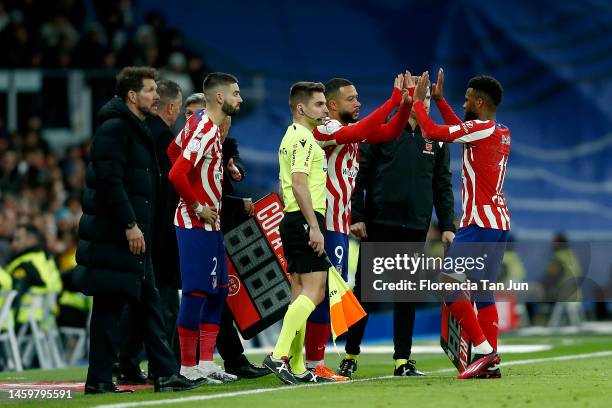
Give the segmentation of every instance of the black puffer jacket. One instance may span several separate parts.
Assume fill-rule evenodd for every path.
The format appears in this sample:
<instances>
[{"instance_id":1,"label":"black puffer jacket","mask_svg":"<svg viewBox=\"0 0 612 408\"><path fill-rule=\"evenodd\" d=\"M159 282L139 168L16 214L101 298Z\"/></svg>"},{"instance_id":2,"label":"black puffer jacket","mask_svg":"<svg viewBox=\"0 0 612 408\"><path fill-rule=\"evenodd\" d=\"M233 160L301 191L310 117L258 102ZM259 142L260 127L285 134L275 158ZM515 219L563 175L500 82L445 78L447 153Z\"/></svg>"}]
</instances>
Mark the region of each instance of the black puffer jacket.
<instances>
[{"instance_id":1,"label":"black puffer jacket","mask_svg":"<svg viewBox=\"0 0 612 408\"><path fill-rule=\"evenodd\" d=\"M125 293L136 298L140 297L141 283L145 275L145 268L151 268L151 262L147 260L151 254L156 196L160 175L153 141L146 125L131 113L123 101L116 96L103 107L98 114L99 126L93 138L83 200L83 216L79 225L79 241L76 255L78 266L75 272L76 284L83 293L91 295L101 292L112 292ZM139 256L130 253L125 231L126 226L135 221L145 236L147 252Z\"/></svg>"}]
</instances>

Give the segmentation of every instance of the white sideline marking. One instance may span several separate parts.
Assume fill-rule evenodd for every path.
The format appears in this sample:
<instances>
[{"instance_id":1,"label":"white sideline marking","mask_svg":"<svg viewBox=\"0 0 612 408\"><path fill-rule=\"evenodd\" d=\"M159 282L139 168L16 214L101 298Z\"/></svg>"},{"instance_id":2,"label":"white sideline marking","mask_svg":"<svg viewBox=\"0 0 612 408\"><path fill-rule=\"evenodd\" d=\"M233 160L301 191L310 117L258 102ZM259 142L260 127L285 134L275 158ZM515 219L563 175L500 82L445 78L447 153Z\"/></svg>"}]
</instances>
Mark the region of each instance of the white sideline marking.
<instances>
[{"instance_id":1,"label":"white sideline marking","mask_svg":"<svg viewBox=\"0 0 612 408\"><path fill-rule=\"evenodd\" d=\"M170 404L217 399L234 397L245 395L250 395L281 391L296 390L295 386L280 386L282 387L266 388L222 393L218 394L194 396L179 398L158 400L142 401L126 403L98 405L97 408L123 408L158 405ZM597 352L562 356L543 358L538 358L512 361L505 363L501 363L501 367L516 365L521 365L542 362L563 361L601 357L612 356L612 350ZM389 375L342 382L311 384L299 386L299 388L329 386L388 379L401 378ZM430 373L442 373L455 371L454 367L445 369L430 371Z\"/></svg>"}]
</instances>

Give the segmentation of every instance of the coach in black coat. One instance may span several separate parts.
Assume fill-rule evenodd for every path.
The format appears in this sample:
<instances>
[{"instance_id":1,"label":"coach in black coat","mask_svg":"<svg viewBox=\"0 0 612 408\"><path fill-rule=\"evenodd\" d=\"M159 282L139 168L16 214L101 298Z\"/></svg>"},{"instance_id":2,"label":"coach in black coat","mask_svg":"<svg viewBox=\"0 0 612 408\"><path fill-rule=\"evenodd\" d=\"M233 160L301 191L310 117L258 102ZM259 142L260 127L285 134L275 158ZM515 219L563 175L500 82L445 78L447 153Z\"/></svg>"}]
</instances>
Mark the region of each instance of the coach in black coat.
<instances>
[{"instance_id":1,"label":"coach in black coat","mask_svg":"<svg viewBox=\"0 0 612 408\"><path fill-rule=\"evenodd\" d=\"M83 198L83 214L79 226L79 241L77 249L77 262L83 271L82 287L84 294L93 295L100 292L115 292L124 293L134 298L140 298L142 282L145 276L145 269L152 271L151 263L147 261L152 243L156 195L160 176L153 142L149 129L127 107L119 97L115 97L98 112L99 127L92 142L90 162L87 169L86 187ZM139 255L130 252L125 230L136 223L144 235L145 252Z\"/></svg>"},{"instance_id":2,"label":"coach in black coat","mask_svg":"<svg viewBox=\"0 0 612 408\"><path fill-rule=\"evenodd\" d=\"M89 367L85 389L86 394L120 392L112 382L112 366L117 357L120 336L119 323L122 310L129 304L130 310L141 318L138 322L146 347L150 370L155 378L155 391L190 389L200 385L202 381L191 381L178 374L178 365L169 347L159 305L159 294L155 286L151 256L154 227L156 194L160 176L152 137L143 120L154 111L159 100L155 81L157 74L153 68L126 67L117 76L117 96L108 102L98 113L99 125L92 142L83 203L83 216L80 222L77 255L76 284L86 294L93 295L93 309L91 318Z\"/></svg>"}]
</instances>

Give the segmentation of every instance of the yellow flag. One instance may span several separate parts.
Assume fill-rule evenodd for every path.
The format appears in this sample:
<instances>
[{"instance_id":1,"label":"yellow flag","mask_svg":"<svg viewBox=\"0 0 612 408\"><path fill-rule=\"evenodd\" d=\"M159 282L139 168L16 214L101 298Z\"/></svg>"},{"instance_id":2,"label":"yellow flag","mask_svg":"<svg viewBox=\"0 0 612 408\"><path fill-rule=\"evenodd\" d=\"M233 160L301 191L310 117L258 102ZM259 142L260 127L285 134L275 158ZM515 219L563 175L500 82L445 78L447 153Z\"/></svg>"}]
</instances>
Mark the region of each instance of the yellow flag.
<instances>
[{"instance_id":1,"label":"yellow flag","mask_svg":"<svg viewBox=\"0 0 612 408\"><path fill-rule=\"evenodd\" d=\"M332 336L334 343L337 337L348 331L348 328L367 315L361 305L350 289L347 284L333 266L328 269L328 285Z\"/></svg>"}]
</instances>

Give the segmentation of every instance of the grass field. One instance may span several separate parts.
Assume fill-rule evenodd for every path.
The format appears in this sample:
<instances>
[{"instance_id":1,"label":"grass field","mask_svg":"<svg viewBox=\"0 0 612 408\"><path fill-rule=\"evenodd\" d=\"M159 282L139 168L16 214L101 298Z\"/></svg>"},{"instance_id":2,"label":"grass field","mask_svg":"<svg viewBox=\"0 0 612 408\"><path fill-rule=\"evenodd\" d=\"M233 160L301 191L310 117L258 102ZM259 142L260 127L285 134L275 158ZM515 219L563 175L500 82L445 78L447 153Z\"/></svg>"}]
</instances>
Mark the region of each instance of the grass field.
<instances>
[{"instance_id":1,"label":"grass field","mask_svg":"<svg viewBox=\"0 0 612 408\"><path fill-rule=\"evenodd\" d=\"M429 375L419 378L392 377L392 361L389 354L363 354L359 361L359 369L353 382L294 387L284 386L274 376L217 386L204 386L189 392L156 394L151 389L138 391L134 394L89 396L75 391L71 400L8 400L8 394L1 392L0 401L5 405L61 407L108 405L130 407L151 405L237 407L291 407L303 402L304 406L337 407L383 407L392 406L425 407L541 407L612 407L612 338L608 336L508 337L502 339L502 344L549 344L553 348L540 352L502 355L503 378L498 380L455 380L456 372L442 353L414 355L418 367ZM86 367L50 371L34 370L18 373L0 373L0 382L84 381ZM335 367L340 358L331 348L327 358L328 365ZM264 356L249 356L253 362L260 362ZM422 345L431 343L417 342Z\"/></svg>"}]
</instances>

